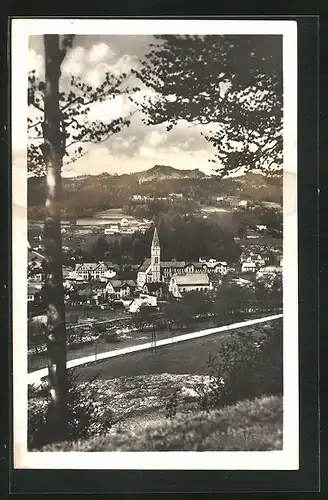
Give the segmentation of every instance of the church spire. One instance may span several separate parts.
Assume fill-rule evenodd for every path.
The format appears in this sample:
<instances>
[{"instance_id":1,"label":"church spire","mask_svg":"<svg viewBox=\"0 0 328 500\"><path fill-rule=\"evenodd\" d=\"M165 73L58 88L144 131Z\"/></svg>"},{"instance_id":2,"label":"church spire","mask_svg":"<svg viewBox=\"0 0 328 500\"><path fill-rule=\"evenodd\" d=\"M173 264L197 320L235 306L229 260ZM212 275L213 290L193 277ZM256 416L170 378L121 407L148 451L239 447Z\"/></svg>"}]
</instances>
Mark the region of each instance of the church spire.
<instances>
[{"instance_id":1,"label":"church spire","mask_svg":"<svg viewBox=\"0 0 328 500\"><path fill-rule=\"evenodd\" d=\"M160 247L159 238L156 226L155 227L153 237L152 244L152 248L155 247Z\"/></svg>"},{"instance_id":2,"label":"church spire","mask_svg":"<svg viewBox=\"0 0 328 500\"><path fill-rule=\"evenodd\" d=\"M152 282L156 282L157 283L161 281L161 275L160 254L160 247L159 238L156 226L155 226L153 238L151 248L151 265L152 279L151 277Z\"/></svg>"}]
</instances>

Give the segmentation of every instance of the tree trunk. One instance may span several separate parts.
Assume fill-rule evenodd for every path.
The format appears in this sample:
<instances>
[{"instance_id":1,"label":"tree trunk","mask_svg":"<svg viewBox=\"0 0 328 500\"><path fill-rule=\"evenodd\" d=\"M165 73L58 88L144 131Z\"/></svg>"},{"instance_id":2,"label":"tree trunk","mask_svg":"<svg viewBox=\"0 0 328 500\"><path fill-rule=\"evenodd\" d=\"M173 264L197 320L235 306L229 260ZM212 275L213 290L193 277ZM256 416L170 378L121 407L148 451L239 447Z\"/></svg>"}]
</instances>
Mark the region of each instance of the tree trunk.
<instances>
[{"instance_id":1,"label":"tree trunk","mask_svg":"<svg viewBox=\"0 0 328 500\"><path fill-rule=\"evenodd\" d=\"M59 103L59 90L60 68L62 57L59 45L59 35L44 35L45 61L44 119L43 128L43 135L44 141L42 149L46 167L46 216L44 226L43 242L45 259L44 264L45 279L44 290L44 297L47 313L46 338L48 359L50 394L49 421L52 441L66 439L68 424L67 408L68 390L66 363L66 340L64 294L62 270L62 263L63 259L62 250L60 216L61 174L63 151Z\"/></svg>"}]
</instances>

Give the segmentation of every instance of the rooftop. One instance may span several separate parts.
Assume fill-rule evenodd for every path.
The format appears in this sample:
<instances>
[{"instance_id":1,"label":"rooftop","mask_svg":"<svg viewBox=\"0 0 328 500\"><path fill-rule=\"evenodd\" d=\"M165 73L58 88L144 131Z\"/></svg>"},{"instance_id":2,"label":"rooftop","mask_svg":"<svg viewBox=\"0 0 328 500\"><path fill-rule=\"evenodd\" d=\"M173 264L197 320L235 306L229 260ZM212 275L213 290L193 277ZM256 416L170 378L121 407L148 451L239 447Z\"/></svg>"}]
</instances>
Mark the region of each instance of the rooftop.
<instances>
[{"instance_id":1,"label":"rooftop","mask_svg":"<svg viewBox=\"0 0 328 500\"><path fill-rule=\"evenodd\" d=\"M186 285L184 286L193 285L209 285L210 283L209 276L204 273L200 273L198 274L176 275L174 276L175 280L178 285Z\"/></svg>"}]
</instances>

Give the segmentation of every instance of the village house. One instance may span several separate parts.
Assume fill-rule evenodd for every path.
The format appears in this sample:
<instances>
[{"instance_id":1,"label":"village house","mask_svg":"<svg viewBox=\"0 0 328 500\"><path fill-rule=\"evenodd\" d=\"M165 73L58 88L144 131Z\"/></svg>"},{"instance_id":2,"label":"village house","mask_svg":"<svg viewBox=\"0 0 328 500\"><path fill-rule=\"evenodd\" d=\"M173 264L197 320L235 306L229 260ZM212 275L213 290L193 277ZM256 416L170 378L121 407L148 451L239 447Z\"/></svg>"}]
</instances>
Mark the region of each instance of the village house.
<instances>
[{"instance_id":1,"label":"village house","mask_svg":"<svg viewBox=\"0 0 328 500\"><path fill-rule=\"evenodd\" d=\"M279 266L267 266L260 269L256 272L256 277L257 281L262 282L264 283L267 288L271 288L276 278L282 280L282 268Z\"/></svg>"},{"instance_id":2,"label":"village house","mask_svg":"<svg viewBox=\"0 0 328 500\"><path fill-rule=\"evenodd\" d=\"M44 281L44 275L42 265L44 257L41 253L35 250L28 246L28 283L39 290L41 289Z\"/></svg>"},{"instance_id":3,"label":"village house","mask_svg":"<svg viewBox=\"0 0 328 500\"><path fill-rule=\"evenodd\" d=\"M243 251L240 257L240 261L242 265L242 268L244 263L248 264L252 263L256 265L255 266L256 270L266 265L266 261L265 260L260 253L256 253L250 250L250 251ZM248 267L247 264L246 267Z\"/></svg>"},{"instance_id":4,"label":"village house","mask_svg":"<svg viewBox=\"0 0 328 500\"><path fill-rule=\"evenodd\" d=\"M157 297L155 296L148 295L144 294L140 294L140 296L136 298L133 299L128 307L129 312L134 313L140 312L139 311L142 306L155 307L157 306Z\"/></svg>"},{"instance_id":5,"label":"village house","mask_svg":"<svg viewBox=\"0 0 328 500\"><path fill-rule=\"evenodd\" d=\"M199 258L199 263L203 264L202 265L203 272L214 273L218 273L222 275L228 274L227 273L227 268L228 270L227 262L223 261L218 261L215 259L209 258L211 259Z\"/></svg>"},{"instance_id":6,"label":"village house","mask_svg":"<svg viewBox=\"0 0 328 500\"><path fill-rule=\"evenodd\" d=\"M102 262L90 263L79 263L75 265L75 272L78 280L82 280L86 281L93 280L105 280L108 275L110 271L116 271L115 267L112 263Z\"/></svg>"},{"instance_id":7,"label":"village house","mask_svg":"<svg viewBox=\"0 0 328 500\"><path fill-rule=\"evenodd\" d=\"M86 303L88 304L93 303L97 303L105 299L105 291L106 283L99 281L90 281L86 283L85 282L76 284L76 285L66 289L66 294L68 299L73 303Z\"/></svg>"},{"instance_id":8,"label":"village house","mask_svg":"<svg viewBox=\"0 0 328 500\"><path fill-rule=\"evenodd\" d=\"M109 280L105 288L107 296L111 297L120 298L124 298L133 296L137 287L136 281L132 280Z\"/></svg>"},{"instance_id":9,"label":"village house","mask_svg":"<svg viewBox=\"0 0 328 500\"><path fill-rule=\"evenodd\" d=\"M241 265L241 272L256 272L257 267L256 266L255 262L251 261L243 261Z\"/></svg>"},{"instance_id":10,"label":"village house","mask_svg":"<svg viewBox=\"0 0 328 500\"><path fill-rule=\"evenodd\" d=\"M179 200L183 199L183 194L181 193L170 193L169 196L169 198L174 199L181 199Z\"/></svg>"},{"instance_id":11,"label":"village house","mask_svg":"<svg viewBox=\"0 0 328 500\"><path fill-rule=\"evenodd\" d=\"M188 292L194 291L198 291L207 292L213 289L213 287L208 275L209 274L202 273L200 274L176 275L172 276L169 286L169 292L176 298L181 298L183 293Z\"/></svg>"},{"instance_id":12,"label":"village house","mask_svg":"<svg viewBox=\"0 0 328 500\"><path fill-rule=\"evenodd\" d=\"M161 299L166 296L168 291L168 287L166 283L154 283L148 282L150 283L145 283L145 284L142 289L142 293L149 295L153 295L157 297L159 299Z\"/></svg>"},{"instance_id":13,"label":"village house","mask_svg":"<svg viewBox=\"0 0 328 500\"><path fill-rule=\"evenodd\" d=\"M40 289L36 287L29 285L28 286L27 297L27 301L30 302L35 302L39 299L40 295Z\"/></svg>"}]
</instances>

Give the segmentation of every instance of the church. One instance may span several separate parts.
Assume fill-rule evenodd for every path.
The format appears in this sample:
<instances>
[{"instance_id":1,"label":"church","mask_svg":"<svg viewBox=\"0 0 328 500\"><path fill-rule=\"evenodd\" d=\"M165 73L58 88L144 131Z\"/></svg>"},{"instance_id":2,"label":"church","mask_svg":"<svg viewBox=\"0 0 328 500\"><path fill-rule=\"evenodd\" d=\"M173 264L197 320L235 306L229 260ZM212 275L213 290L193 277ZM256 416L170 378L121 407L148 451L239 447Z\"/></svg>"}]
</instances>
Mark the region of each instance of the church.
<instances>
[{"instance_id":1,"label":"church","mask_svg":"<svg viewBox=\"0 0 328 500\"><path fill-rule=\"evenodd\" d=\"M173 260L171 261L161 261L161 254L160 243L157 229L155 226L151 247L151 254L150 258L145 259L144 263L139 268L137 276L137 285L141 288L147 283L157 283L164 282L169 283L173 275L174 276L206 273L208 273L208 266L203 262L190 262Z\"/></svg>"}]
</instances>

